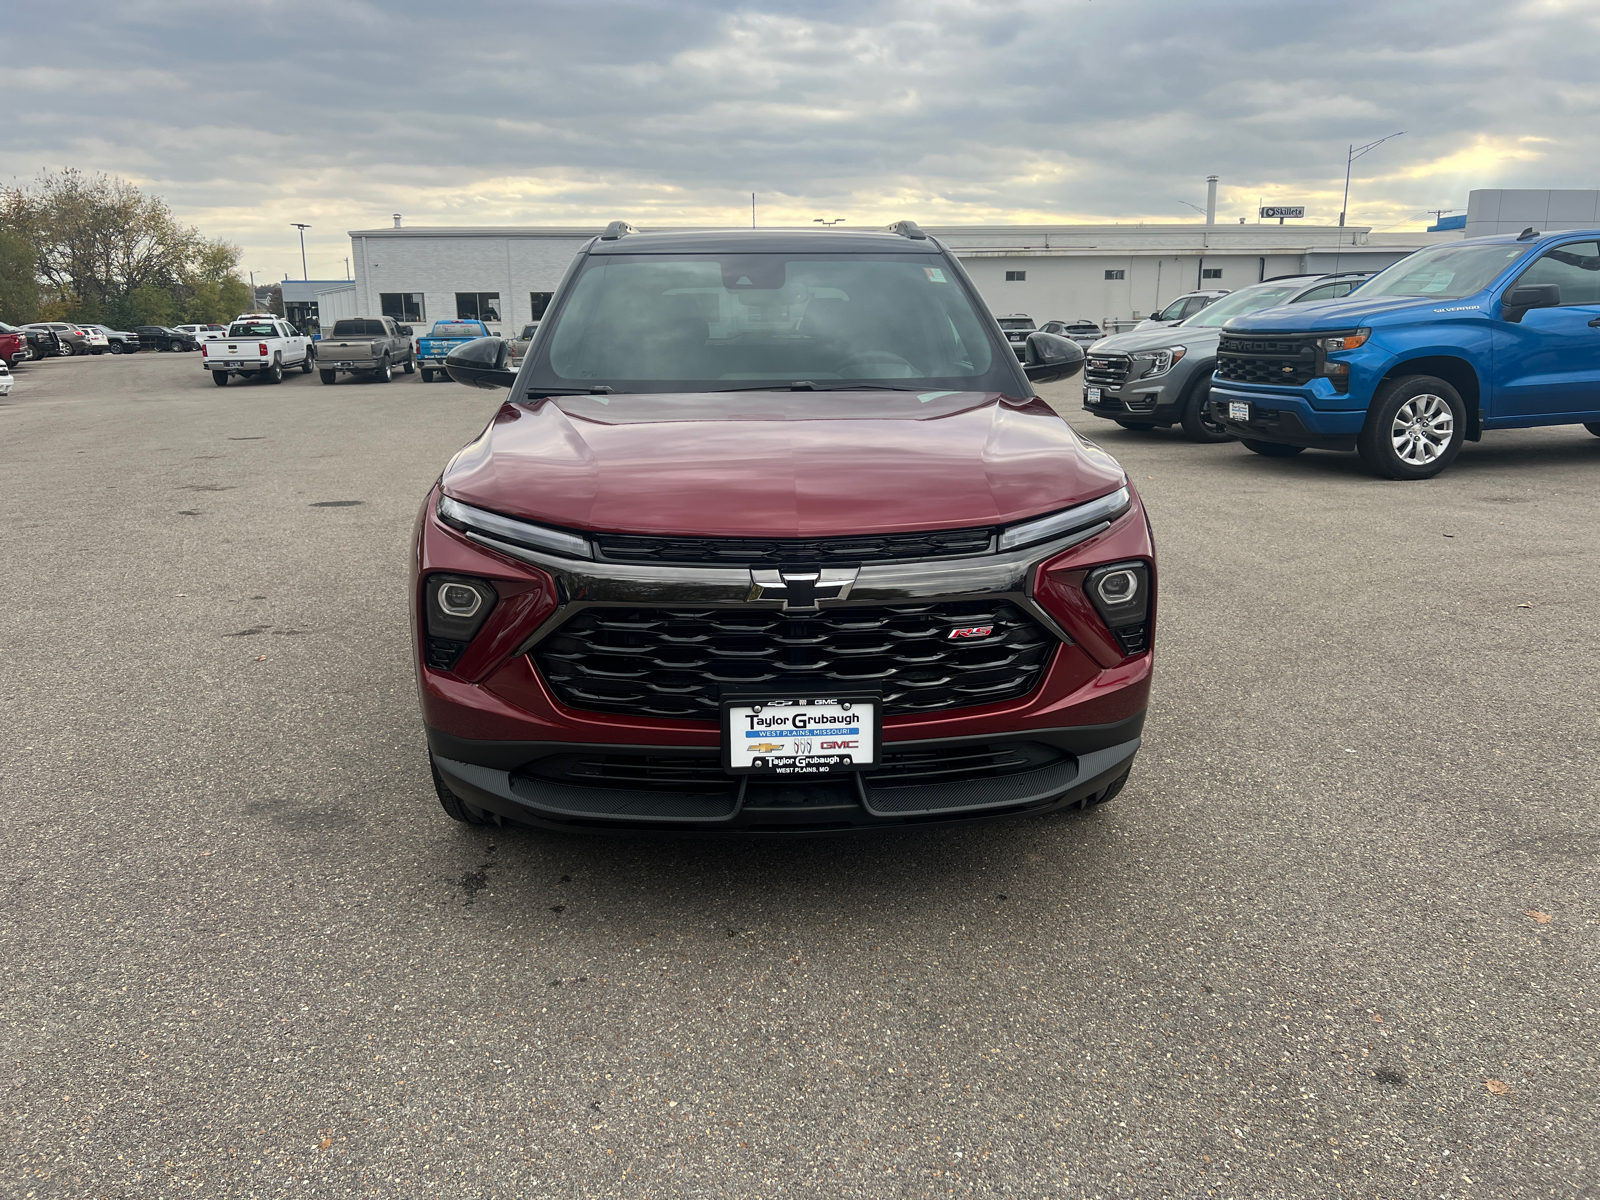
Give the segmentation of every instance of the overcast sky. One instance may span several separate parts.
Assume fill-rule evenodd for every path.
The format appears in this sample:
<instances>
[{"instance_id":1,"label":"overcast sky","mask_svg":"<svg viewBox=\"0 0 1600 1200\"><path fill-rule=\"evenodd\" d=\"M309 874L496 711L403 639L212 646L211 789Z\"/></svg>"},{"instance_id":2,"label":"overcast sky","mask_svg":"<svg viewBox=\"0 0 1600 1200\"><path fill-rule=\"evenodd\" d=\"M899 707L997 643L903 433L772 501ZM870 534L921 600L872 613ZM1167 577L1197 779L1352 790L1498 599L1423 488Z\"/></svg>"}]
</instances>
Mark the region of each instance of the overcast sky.
<instances>
[{"instance_id":1,"label":"overcast sky","mask_svg":"<svg viewBox=\"0 0 1600 1200\"><path fill-rule=\"evenodd\" d=\"M764 225L843 217L852 222L1198 221L1208 172L1222 176L1219 220L1254 219L1257 201L1306 204L1308 221L1336 222L1348 145L1408 131L1356 163L1350 223L1418 230L1426 208L1465 208L1472 187L1600 188L1600 0L1444 3L1199 0L1015 0L822 0L816 3L474 3L127 0L8 9L0 84L0 178L26 182L41 168L67 166L117 173L166 198L183 219L245 248L244 266L272 276L301 272L293 221L307 221L311 277L343 277L349 229L387 226L396 211L411 225L591 224L621 217L639 224L747 223L752 190Z\"/></svg>"}]
</instances>

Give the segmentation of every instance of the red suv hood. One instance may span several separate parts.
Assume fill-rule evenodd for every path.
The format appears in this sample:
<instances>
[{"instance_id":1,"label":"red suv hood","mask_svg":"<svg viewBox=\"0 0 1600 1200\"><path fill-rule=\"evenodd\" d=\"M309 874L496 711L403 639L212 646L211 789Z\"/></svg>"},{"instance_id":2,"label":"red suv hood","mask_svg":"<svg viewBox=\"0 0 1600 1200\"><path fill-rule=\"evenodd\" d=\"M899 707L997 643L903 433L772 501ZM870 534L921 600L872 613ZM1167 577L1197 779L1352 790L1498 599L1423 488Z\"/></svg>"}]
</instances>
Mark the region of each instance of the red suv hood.
<instances>
[{"instance_id":1,"label":"red suv hood","mask_svg":"<svg viewBox=\"0 0 1600 1200\"><path fill-rule=\"evenodd\" d=\"M1080 503L1120 487L1125 476L1111 457L1079 436L1042 399L1012 400L993 393L789 392L766 393L582 396L504 405L482 435L457 455L443 475L444 493L468 504L549 524L587 530L711 536L814 537L1001 524Z\"/></svg>"}]
</instances>

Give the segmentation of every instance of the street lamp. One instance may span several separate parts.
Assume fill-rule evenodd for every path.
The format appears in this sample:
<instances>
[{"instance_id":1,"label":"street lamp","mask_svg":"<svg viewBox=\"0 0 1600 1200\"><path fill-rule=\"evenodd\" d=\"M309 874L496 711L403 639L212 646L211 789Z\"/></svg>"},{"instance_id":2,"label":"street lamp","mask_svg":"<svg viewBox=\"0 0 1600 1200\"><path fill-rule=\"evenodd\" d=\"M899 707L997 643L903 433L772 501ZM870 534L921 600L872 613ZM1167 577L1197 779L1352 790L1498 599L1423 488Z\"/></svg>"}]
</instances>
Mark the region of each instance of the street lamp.
<instances>
[{"instance_id":1,"label":"street lamp","mask_svg":"<svg viewBox=\"0 0 1600 1200\"><path fill-rule=\"evenodd\" d=\"M1347 156L1347 169L1344 190L1344 195L1339 220L1339 226L1344 227L1346 223L1346 214L1351 173L1351 168L1353 161L1387 141L1402 135L1408 131L1402 131L1369 143L1360 147L1350 146Z\"/></svg>"},{"instance_id":2,"label":"street lamp","mask_svg":"<svg viewBox=\"0 0 1600 1200\"><path fill-rule=\"evenodd\" d=\"M311 226L304 226L298 221L290 221L290 225L301 232L301 277L310 279L310 272L306 268L306 231ZM1345 224L1341 220L1340 224Z\"/></svg>"}]
</instances>

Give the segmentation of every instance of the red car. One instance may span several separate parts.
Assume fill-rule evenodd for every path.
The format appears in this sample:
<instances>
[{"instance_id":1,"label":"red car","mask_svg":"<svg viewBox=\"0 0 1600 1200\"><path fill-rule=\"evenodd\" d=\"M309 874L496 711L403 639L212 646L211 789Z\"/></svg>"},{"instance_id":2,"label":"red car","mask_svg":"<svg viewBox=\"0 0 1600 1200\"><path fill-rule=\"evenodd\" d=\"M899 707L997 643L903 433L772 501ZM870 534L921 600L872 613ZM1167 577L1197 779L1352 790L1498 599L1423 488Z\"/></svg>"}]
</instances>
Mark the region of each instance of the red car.
<instances>
[{"instance_id":1,"label":"red car","mask_svg":"<svg viewBox=\"0 0 1600 1200\"><path fill-rule=\"evenodd\" d=\"M9 368L30 356L26 332L0 322L0 361Z\"/></svg>"},{"instance_id":2,"label":"red car","mask_svg":"<svg viewBox=\"0 0 1600 1200\"><path fill-rule=\"evenodd\" d=\"M827 231L640 234L617 222L580 252L519 370L501 339L484 338L453 351L445 367L458 382L512 390L485 430L451 460L418 515L412 564L412 605L419 688L437 794L450 817L578 830L813 832L989 818L1101 803L1121 790L1139 745L1151 683L1156 574L1151 532L1137 493L1117 463L1034 395L1032 383L1071 376L1084 354L1071 340L1036 332L1020 363L953 254L906 221L883 233Z\"/></svg>"}]
</instances>

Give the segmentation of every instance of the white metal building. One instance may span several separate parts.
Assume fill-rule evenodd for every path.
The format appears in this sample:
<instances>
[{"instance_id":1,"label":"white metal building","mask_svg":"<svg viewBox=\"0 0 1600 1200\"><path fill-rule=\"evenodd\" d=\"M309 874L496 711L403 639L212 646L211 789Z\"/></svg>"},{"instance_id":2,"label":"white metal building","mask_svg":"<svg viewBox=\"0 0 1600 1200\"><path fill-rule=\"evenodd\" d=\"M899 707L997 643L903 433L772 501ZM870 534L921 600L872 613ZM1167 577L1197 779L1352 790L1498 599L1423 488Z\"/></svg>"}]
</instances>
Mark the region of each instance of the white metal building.
<instances>
[{"instance_id":1,"label":"white metal building","mask_svg":"<svg viewBox=\"0 0 1600 1200\"><path fill-rule=\"evenodd\" d=\"M1273 276L1311 271L1377 271L1422 245L1459 238L1461 233L1373 236L1369 229L1263 224L1215 225L1192 223L1165 225L954 226L927 228L956 251L995 314L1026 313L1037 321L1086 317L1098 324L1147 316L1183 293L1200 288L1233 290ZM384 313L419 327L437 320L478 317L498 332L514 331L540 315L578 249L602 230L570 227L398 227L351 231L355 306L362 314Z\"/></svg>"},{"instance_id":2,"label":"white metal building","mask_svg":"<svg viewBox=\"0 0 1600 1200\"><path fill-rule=\"evenodd\" d=\"M1600 229L1600 190L1559 189L1555 190L1484 189L1470 191L1464 236L1473 237L1504 233L1516 234L1529 227L1545 232L1573 229Z\"/></svg>"}]
</instances>

